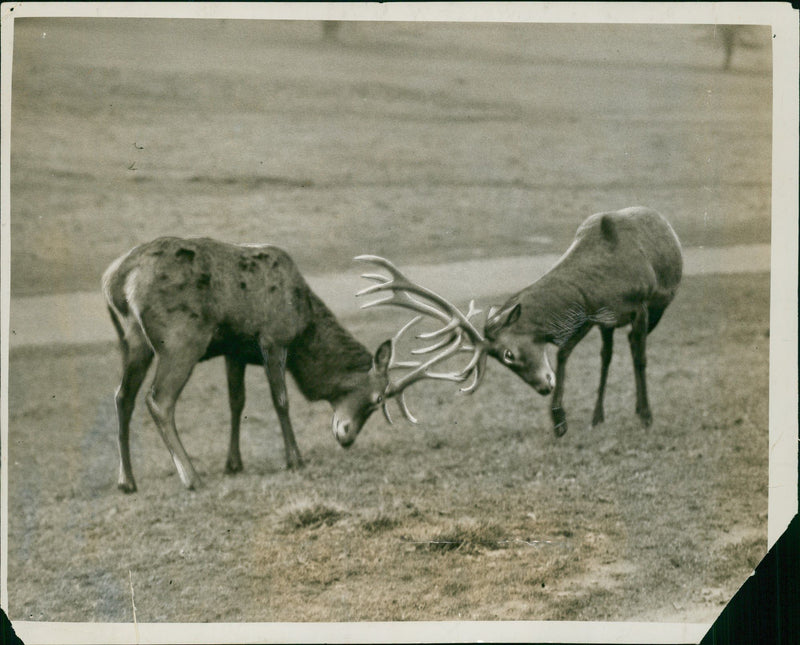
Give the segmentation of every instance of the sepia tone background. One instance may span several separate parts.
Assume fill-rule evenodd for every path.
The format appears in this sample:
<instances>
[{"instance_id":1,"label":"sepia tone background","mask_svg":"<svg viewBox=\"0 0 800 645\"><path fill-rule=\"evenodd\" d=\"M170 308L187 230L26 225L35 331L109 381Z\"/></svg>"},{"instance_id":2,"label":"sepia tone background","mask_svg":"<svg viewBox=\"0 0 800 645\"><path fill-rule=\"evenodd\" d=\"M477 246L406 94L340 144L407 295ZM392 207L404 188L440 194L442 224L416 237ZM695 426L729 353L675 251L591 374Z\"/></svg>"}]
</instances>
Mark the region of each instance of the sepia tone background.
<instances>
[{"instance_id":1,"label":"sepia tone background","mask_svg":"<svg viewBox=\"0 0 800 645\"><path fill-rule=\"evenodd\" d=\"M769 273L742 261L736 273L691 272L649 343L649 380L655 424L643 430L635 418L631 360L620 332L610 378L604 426L588 429L599 369L599 337L590 334L570 360L565 402L572 426L562 439L552 437L546 400L495 364L481 389L469 398L442 384L420 387L409 395L421 426L371 419L353 449L342 451L329 434L329 406L307 403L291 388L292 416L307 468L297 473L284 470L282 442L262 371L250 369L242 442L245 473L223 476L228 420L223 365L199 365L178 406L177 427L207 487L194 494L185 491L141 401L134 415L132 450L139 491L134 497L118 493L113 392L120 372L117 348L104 337L82 344L11 345L9 383L9 614L13 620L131 621L134 588L138 621L609 620L712 621L766 551ZM769 28L742 27L727 71L719 29L709 26L344 23L327 38L320 22L27 19L16 21L12 112L11 333L15 304L54 294L96 293L106 264L132 246L161 234L208 235L231 241L272 242L288 250L306 275L353 275L352 292L360 286L351 258L360 253L381 253L401 266L439 264L558 254L566 248L580 222L593 212L640 204L658 209L671 221L687 250L724 246L736 254L770 242L771 77ZM342 322L372 349L407 319L400 312L356 312L355 303ZM524 275L487 287L478 271L460 274L452 290L493 294L481 306L503 301Z\"/></svg>"}]
</instances>

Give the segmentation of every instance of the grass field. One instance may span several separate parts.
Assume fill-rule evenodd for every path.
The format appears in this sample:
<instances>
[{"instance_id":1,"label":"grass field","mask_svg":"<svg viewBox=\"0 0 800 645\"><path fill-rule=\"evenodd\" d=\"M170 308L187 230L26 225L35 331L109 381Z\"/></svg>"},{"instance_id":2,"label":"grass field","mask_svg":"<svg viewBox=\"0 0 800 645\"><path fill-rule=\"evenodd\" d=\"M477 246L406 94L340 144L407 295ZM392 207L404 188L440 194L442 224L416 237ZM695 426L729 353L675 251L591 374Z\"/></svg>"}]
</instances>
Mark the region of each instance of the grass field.
<instances>
[{"instance_id":1,"label":"grass field","mask_svg":"<svg viewBox=\"0 0 800 645\"><path fill-rule=\"evenodd\" d=\"M720 73L721 54L708 27L505 25L344 24L339 43L321 42L319 23L260 23L229 21L139 21L137 28L116 20L19 21L15 41L12 158L12 294L97 290L101 270L125 249L163 233L207 235L234 241L270 241L289 250L305 272L317 273L349 267L353 256L370 250L409 263L562 251L586 214L642 203L667 214L685 244L713 246L770 239L771 86L768 29L761 33L765 48L740 50L732 73Z\"/></svg>"},{"instance_id":2,"label":"grass field","mask_svg":"<svg viewBox=\"0 0 800 645\"><path fill-rule=\"evenodd\" d=\"M131 621L129 571L133 579L138 621L276 621L446 619L711 620L766 551L768 276L689 278L650 343L649 379L655 423L645 431L635 418L632 370L626 344L619 341L611 373L604 426L588 429L599 368L599 335L592 334L576 351L570 366L566 400L572 428L562 439L553 438L546 401L494 363L482 389L471 397L456 395L454 386L424 387L408 397L423 425L387 425L379 415L371 419L354 447L344 452L330 436L328 404L307 404L293 387L290 393L292 414L307 467L298 473L284 470L282 441L261 370L250 369L242 444L245 472L235 477L222 475L228 436L224 368L218 360L198 367L178 408L178 426L206 486L198 493L185 492L142 401L135 412L132 448L139 493L127 497L117 491L113 392L120 365L112 346L17 351L12 354L9 578L12 618L32 620ZM372 348L391 323L384 314L347 323ZM703 303L704 326L694 325L697 303Z\"/></svg>"},{"instance_id":3,"label":"grass field","mask_svg":"<svg viewBox=\"0 0 800 645\"><path fill-rule=\"evenodd\" d=\"M291 388L292 415L307 468L288 473L263 374L251 368L242 442L245 473L223 476L228 420L222 364L201 364L181 399L177 425L206 486L196 494L185 491L141 401L134 416L132 451L139 492L127 497L118 491L113 396L120 360L112 344L13 350L10 363L8 610L13 620L131 621L130 586L134 586L138 621L307 621L484 619L711 621L767 550L769 275L688 277L647 347L654 427L644 430L635 419L631 358L620 333L612 366L604 426L588 430L599 370L599 336L591 334L570 359L565 403L571 424L566 436L554 439L545 400L494 363L480 392L464 398L442 383L409 393L421 427L371 420L353 448L343 452L330 435L328 405L307 403ZM12 296L96 289L107 262L137 243L161 234L211 235L233 241L269 241L285 247L308 274L341 270L359 253L379 252L402 264L562 251L588 213L640 203L664 212L687 247L770 241L771 89L769 31L753 33L761 47L738 51L731 72L721 72L722 54L710 27L345 23L336 42L324 42L319 23L210 21L26 20L16 23L12 118ZM368 313L344 322L372 349L406 320L393 312Z\"/></svg>"}]
</instances>

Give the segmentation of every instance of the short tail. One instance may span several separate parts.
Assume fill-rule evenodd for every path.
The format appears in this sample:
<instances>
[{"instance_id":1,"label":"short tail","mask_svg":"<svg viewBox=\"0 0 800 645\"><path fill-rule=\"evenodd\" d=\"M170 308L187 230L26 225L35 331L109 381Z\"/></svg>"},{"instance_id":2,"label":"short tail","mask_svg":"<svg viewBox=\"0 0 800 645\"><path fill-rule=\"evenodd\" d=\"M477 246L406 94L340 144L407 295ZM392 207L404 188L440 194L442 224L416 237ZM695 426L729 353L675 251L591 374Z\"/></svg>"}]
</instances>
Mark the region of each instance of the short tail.
<instances>
[{"instance_id":1,"label":"short tail","mask_svg":"<svg viewBox=\"0 0 800 645\"><path fill-rule=\"evenodd\" d=\"M120 340L124 338L125 333L120 321L119 316L115 308L111 306L108 306L108 311L113 324Z\"/></svg>"},{"instance_id":2,"label":"short tail","mask_svg":"<svg viewBox=\"0 0 800 645\"><path fill-rule=\"evenodd\" d=\"M118 274L121 263L128 255L123 255L115 260L106 270L103 274L101 282L101 290L107 306L110 317L120 339L124 339L125 333L123 322L128 312L128 305L123 296L122 301L115 297L115 286L118 282L120 278Z\"/></svg>"}]
</instances>

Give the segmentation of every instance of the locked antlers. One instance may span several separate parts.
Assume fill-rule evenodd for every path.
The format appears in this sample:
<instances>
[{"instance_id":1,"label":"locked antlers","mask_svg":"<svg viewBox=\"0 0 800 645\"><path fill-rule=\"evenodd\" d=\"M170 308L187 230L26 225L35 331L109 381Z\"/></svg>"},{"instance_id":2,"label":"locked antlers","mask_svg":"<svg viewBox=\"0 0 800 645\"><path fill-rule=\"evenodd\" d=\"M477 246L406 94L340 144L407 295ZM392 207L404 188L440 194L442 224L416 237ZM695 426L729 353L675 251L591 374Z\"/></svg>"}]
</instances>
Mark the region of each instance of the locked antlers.
<instances>
[{"instance_id":1,"label":"locked antlers","mask_svg":"<svg viewBox=\"0 0 800 645\"><path fill-rule=\"evenodd\" d=\"M484 373L486 360L485 339L469 320L481 312L471 300L468 311L465 315L454 305L434 292L409 280L389 261L381 257L372 255L357 256L354 260L374 263L389 272L390 278L380 274L365 274L361 276L376 283L359 291L356 295L361 296L382 292L391 292L387 297L366 303L361 308L385 305L392 305L412 310L419 314L402 327L392 339L389 369L404 369L408 371L394 381L390 381L384 393L383 411L388 421L392 423L386 404L389 398L396 397L403 415L412 423L418 423L405 402L404 392L410 385L424 379L464 382L472 375L473 382L460 390L468 393L473 392L479 385ZM419 340L433 341L430 345L411 350L411 354L420 356L431 355L427 360L397 361L397 348L401 336L425 317L433 318L443 325L434 331L416 335ZM468 363L461 371L441 372L432 368L459 353L472 353Z\"/></svg>"}]
</instances>

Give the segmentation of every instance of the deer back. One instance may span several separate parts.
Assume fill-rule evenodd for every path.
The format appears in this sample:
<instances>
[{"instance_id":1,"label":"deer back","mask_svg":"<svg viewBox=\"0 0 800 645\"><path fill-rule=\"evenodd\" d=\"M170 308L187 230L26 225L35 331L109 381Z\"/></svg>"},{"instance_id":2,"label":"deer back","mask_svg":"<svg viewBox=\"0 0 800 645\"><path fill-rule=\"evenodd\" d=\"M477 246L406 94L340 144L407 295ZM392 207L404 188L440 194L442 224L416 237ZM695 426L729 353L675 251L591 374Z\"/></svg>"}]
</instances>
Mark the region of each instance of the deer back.
<instances>
[{"instance_id":1,"label":"deer back","mask_svg":"<svg viewBox=\"0 0 800 645\"><path fill-rule=\"evenodd\" d=\"M618 327L629 323L636 309L644 304L664 308L673 298L681 279L682 271L682 255L679 241L670 224L656 211L641 207L633 207L617 211L592 215L578 228L574 241L554 266L540 279L516 294L501 308L504 312L517 303L521 305L521 314L517 322L518 331L558 344L573 331L587 321L607 326Z\"/></svg>"},{"instance_id":2,"label":"deer back","mask_svg":"<svg viewBox=\"0 0 800 645\"><path fill-rule=\"evenodd\" d=\"M308 325L311 313L308 301L308 287L290 257L278 247L233 245L205 238L185 239L166 237L138 246L111 267L104 280L107 296L115 308L124 315L135 315L149 338L154 342L168 330L178 326L210 327L222 335L245 339L267 334L277 342L288 344Z\"/></svg>"}]
</instances>

